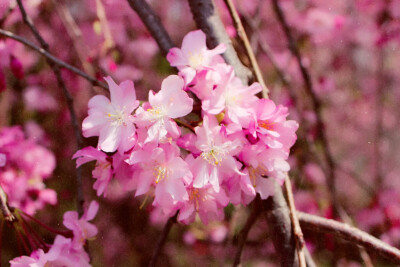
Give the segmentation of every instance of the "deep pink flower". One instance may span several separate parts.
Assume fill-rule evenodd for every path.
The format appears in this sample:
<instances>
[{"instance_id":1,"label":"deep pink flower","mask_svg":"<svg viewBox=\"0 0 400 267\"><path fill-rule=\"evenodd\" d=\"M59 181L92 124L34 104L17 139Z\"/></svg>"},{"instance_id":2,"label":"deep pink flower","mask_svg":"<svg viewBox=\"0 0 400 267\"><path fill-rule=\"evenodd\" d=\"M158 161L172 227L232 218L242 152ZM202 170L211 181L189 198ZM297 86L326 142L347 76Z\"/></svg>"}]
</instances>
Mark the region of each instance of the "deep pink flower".
<instances>
[{"instance_id":1,"label":"deep pink flower","mask_svg":"<svg viewBox=\"0 0 400 267\"><path fill-rule=\"evenodd\" d=\"M88 117L85 118L82 125L83 135L86 137L99 136L99 148L106 152L113 152L117 150L121 152L124 152L132 148L135 144L135 127L133 123L133 116L130 114L138 107L139 103L136 99L135 89L132 81L124 81L119 86L109 77L105 78L109 86L111 101L106 97L101 95L97 95L90 99L88 106L89 106Z\"/></svg>"},{"instance_id":2,"label":"deep pink flower","mask_svg":"<svg viewBox=\"0 0 400 267\"><path fill-rule=\"evenodd\" d=\"M286 117L289 115L286 107L280 105L276 106L272 100L266 99L259 99L255 104L253 109L254 113L254 116L248 128L249 131L255 139L257 137L261 140L269 147L274 148L280 148L288 153L291 146L293 145L297 138L295 132L298 127L298 123L293 120L286 120Z\"/></svg>"}]
</instances>

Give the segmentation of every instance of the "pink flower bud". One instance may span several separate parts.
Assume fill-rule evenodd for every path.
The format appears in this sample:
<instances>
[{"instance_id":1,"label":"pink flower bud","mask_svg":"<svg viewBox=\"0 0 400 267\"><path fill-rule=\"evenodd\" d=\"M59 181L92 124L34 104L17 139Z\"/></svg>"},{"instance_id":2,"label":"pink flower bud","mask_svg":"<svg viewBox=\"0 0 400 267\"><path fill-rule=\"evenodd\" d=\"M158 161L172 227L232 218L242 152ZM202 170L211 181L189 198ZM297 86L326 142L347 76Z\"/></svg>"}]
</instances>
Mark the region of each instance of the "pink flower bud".
<instances>
[{"instance_id":1,"label":"pink flower bud","mask_svg":"<svg viewBox=\"0 0 400 267\"><path fill-rule=\"evenodd\" d=\"M0 68L0 93L6 90L6 78L3 71Z\"/></svg>"},{"instance_id":2,"label":"pink flower bud","mask_svg":"<svg viewBox=\"0 0 400 267\"><path fill-rule=\"evenodd\" d=\"M10 61L10 67L14 76L18 79L20 80L24 78L24 74L23 67L22 63L15 57L13 56L11 56Z\"/></svg>"}]
</instances>

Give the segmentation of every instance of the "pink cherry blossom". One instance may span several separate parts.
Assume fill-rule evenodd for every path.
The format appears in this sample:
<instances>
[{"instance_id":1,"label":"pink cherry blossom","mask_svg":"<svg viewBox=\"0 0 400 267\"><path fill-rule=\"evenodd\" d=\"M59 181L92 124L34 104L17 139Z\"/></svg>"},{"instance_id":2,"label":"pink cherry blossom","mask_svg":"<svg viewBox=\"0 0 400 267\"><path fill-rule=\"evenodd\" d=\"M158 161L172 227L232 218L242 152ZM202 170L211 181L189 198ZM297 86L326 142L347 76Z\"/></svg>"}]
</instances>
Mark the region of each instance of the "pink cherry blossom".
<instances>
[{"instance_id":1,"label":"pink cherry blossom","mask_svg":"<svg viewBox=\"0 0 400 267\"><path fill-rule=\"evenodd\" d=\"M177 67L180 71L181 74L185 79L186 84L188 84L192 81L196 74L196 71L205 68L210 67L213 63L218 62L222 62L220 57L218 55L223 53L226 49L225 45L221 44L211 50L207 49L206 42L206 35L200 30L190 32L185 36L183 40L181 49L177 48L171 48L167 56L167 60L170 62L171 66Z\"/></svg>"},{"instance_id":2,"label":"pink cherry blossom","mask_svg":"<svg viewBox=\"0 0 400 267\"><path fill-rule=\"evenodd\" d=\"M80 219L78 217L78 213L75 211L69 211L64 214L64 218L63 223L67 228L73 231L73 235L72 246L75 249L79 249L83 247L87 239L94 237L97 233L97 227L87 221L93 220L98 211L99 205L96 201L92 201L88 208Z\"/></svg>"},{"instance_id":3,"label":"pink cherry blossom","mask_svg":"<svg viewBox=\"0 0 400 267\"><path fill-rule=\"evenodd\" d=\"M105 78L109 86L110 90L111 101L106 97L101 95L97 95L90 99L88 106L89 106L89 116L85 118L82 125L83 135L86 137L99 136L99 148L106 152L113 152L117 150L121 152L124 152L130 149L134 146L136 140L135 133L135 127L133 123L133 116L130 114L138 107L139 103L136 99L136 92L132 81L123 81L119 86L109 77Z\"/></svg>"},{"instance_id":4,"label":"pink cherry blossom","mask_svg":"<svg viewBox=\"0 0 400 267\"><path fill-rule=\"evenodd\" d=\"M143 150L133 151L128 162L131 164L135 164L140 166L140 171L138 171L135 179L137 179L137 190L135 195L138 196L147 193L151 187L155 187L155 197L153 205L161 207L165 213L170 213L172 209L176 206L178 202L182 202L188 198L185 188L185 184L190 183L192 179L192 173L190 172L188 164L179 156L179 150L176 146L167 144L161 147L148 150L145 146Z\"/></svg>"},{"instance_id":5,"label":"pink cherry blossom","mask_svg":"<svg viewBox=\"0 0 400 267\"><path fill-rule=\"evenodd\" d=\"M259 99L254 106L254 117L251 122L248 129L255 139L257 137L261 140L268 146L272 148L281 148L288 152L289 149L294 143L297 138L295 132L298 127L298 122L291 120L286 120L288 113L287 108L280 105L276 106L273 101L266 99Z\"/></svg>"},{"instance_id":6,"label":"pink cherry blossom","mask_svg":"<svg viewBox=\"0 0 400 267\"><path fill-rule=\"evenodd\" d=\"M75 153L72 158L76 160L76 166L78 167L86 163L91 161L96 160L96 166L92 172L93 178L97 179L93 186L93 188L97 190L97 195L99 196L103 194L103 192L106 197L106 189L111 179L113 174L112 167L112 163L109 157L103 152L92 147L85 147Z\"/></svg>"},{"instance_id":7,"label":"pink cherry blossom","mask_svg":"<svg viewBox=\"0 0 400 267\"><path fill-rule=\"evenodd\" d=\"M203 116L203 126L195 128L197 139L195 145L201 152L200 156L199 156L190 163L191 168L194 178L193 187L197 188L201 188L210 183L216 192L219 192L220 184L223 180L239 172L240 164L232 157L239 152L241 148L241 142L238 140L231 140L225 135L223 127L219 126L215 118L211 116ZM188 158L191 162L190 154Z\"/></svg>"},{"instance_id":8,"label":"pink cherry blossom","mask_svg":"<svg viewBox=\"0 0 400 267\"><path fill-rule=\"evenodd\" d=\"M179 76L171 75L162 82L161 89L158 93L154 94L151 90L149 93L149 107L143 108L141 107L137 109L135 123L140 127L148 127L147 136L145 143L154 141L158 142L164 138L169 134L173 138L178 138L180 135L180 131L176 123L171 119L182 117L188 114L192 111L193 101L183 89L184 81Z\"/></svg>"},{"instance_id":9,"label":"pink cherry blossom","mask_svg":"<svg viewBox=\"0 0 400 267\"><path fill-rule=\"evenodd\" d=\"M217 193L210 184L209 184L201 188L196 188L191 185L186 188L189 196L188 201L184 202L184 206L180 210L178 217L178 221L188 224L194 221L196 214L198 214L203 223L207 224L209 221L220 220L224 217L223 208L229 203L229 199L223 189L219 190Z\"/></svg>"}]
</instances>

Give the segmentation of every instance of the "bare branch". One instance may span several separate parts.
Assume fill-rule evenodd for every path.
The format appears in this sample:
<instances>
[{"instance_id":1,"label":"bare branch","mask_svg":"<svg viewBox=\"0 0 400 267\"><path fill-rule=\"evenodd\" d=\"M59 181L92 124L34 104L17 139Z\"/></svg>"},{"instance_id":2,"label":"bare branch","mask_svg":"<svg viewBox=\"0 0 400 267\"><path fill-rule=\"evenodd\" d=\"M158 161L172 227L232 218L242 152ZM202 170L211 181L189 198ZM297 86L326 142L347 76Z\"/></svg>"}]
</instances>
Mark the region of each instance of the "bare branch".
<instances>
[{"instance_id":1,"label":"bare branch","mask_svg":"<svg viewBox=\"0 0 400 267\"><path fill-rule=\"evenodd\" d=\"M225 61L234 68L236 75L242 80L244 84L248 84L251 77L251 73L249 69L242 64L236 52L221 20L216 9L215 5L213 0L189 0L190 8L198 28L204 31L207 36L207 43L210 48L215 48L218 44L223 43L227 46L227 50L224 54Z\"/></svg>"},{"instance_id":2,"label":"bare branch","mask_svg":"<svg viewBox=\"0 0 400 267\"><path fill-rule=\"evenodd\" d=\"M51 60L47 60L55 75L59 86L62 90L64 96L66 100L68 109L71 117L71 121L78 149L82 148L82 137L80 133L80 128L76 114L74 110L73 103L73 99L67 88L63 79L61 73L60 69L58 65L53 63ZM23 20L28 26L44 50L48 51L49 46L40 34L33 24L31 20L27 15L21 0L17 0L17 2L23 18ZM77 208L79 215L83 215L83 208L84 200L82 188L82 180L81 169L79 166L76 170L77 192Z\"/></svg>"},{"instance_id":3,"label":"bare branch","mask_svg":"<svg viewBox=\"0 0 400 267\"><path fill-rule=\"evenodd\" d=\"M146 26L148 30L151 34L157 43L161 51L164 56L168 53L169 49L175 46L171 40L167 32L161 23L159 18L147 3L145 0L127 0L132 9L138 14L142 21Z\"/></svg>"},{"instance_id":4,"label":"bare branch","mask_svg":"<svg viewBox=\"0 0 400 267\"><path fill-rule=\"evenodd\" d=\"M247 220L244 226L240 232L238 238L238 244L234 260L233 266L239 266L240 264L242 252L244 247L246 243L247 237L249 233L251 228L255 223L259 216L262 210L260 203L261 201L260 197L257 195L256 199L253 202L253 207L252 211Z\"/></svg>"},{"instance_id":5,"label":"bare branch","mask_svg":"<svg viewBox=\"0 0 400 267\"><path fill-rule=\"evenodd\" d=\"M157 242L157 244L152 256L151 260L149 264L149 267L153 267L156 265L158 257L160 254L163 247L165 243L169 233L174 223L176 223L178 212L174 215L175 216L170 217L165 225L159 238Z\"/></svg>"},{"instance_id":6,"label":"bare branch","mask_svg":"<svg viewBox=\"0 0 400 267\"><path fill-rule=\"evenodd\" d=\"M387 244L363 231L344 223L301 212L297 212L299 219L302 228L307 229L311 231L316 231L324 233L329 233L355 244L365 247L369 251L377 253L386 259L400 265L400 250Z\"/></svg>"},{"instance_id":7,"label":"bare branch","mask_svg":"<svg viewBox=\"0 0 400 267\"><path fill-rule=\"evenodd\" d=\"M19 42L32 49L36 51L46 58L46 59L50 61L59 67L67 69L73 72L89 81L92 85L101 87L102 88L106 90L108 90L108 86L105 84L99 81L95 78L90 76L77 68L59 59L44 49L37 46L28 40L20 36L8 31L1 29L0 30L0 35L1 35Z\"/></svg>"}]
</instances>

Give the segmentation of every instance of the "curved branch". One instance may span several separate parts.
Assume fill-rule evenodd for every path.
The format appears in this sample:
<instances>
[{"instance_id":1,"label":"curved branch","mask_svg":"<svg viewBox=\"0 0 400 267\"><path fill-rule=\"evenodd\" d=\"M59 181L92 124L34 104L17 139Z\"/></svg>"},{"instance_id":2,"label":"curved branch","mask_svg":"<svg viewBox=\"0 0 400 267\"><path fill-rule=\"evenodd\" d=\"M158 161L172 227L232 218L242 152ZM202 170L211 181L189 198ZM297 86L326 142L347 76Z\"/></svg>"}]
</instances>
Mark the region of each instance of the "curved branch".
<instances>
[{"instance_id":1,"label":"curved branch","mask_svg":"<svg viewBox=\"0 0 400 267\"><path fill-rule=\"evenodd\" d=\"M56 65L62 68L67 69L73 72L87 80L94 86L98 86L106 90L108 90L108 86L95 78L89 75L75 67L61 60L50 53L44 49L37 46L25 38L8 31L1 29L0 30L0 35L1 35L14 40L21 43L30 48L36 51L50 61Z\"/></svg>"},{"instance_id":2,"label":"curved branch","mask_svg":"<svg viewBox=\"0 0 400 267\"><path fill-rule=\"evenodd\" d=\"M253 202L253 209L246 222L244 226L240 232L238 238L238 244L234 260L233 266L235 267L240 265L241 258L242 252L246 242L248 234L249 234L251 228L257 220L262 210L261 208L259 195L258 197L258 194L256 198Z\"/></svg>"},{"instance_id":3,"label":"curved branch","mask_svg":"<svg viewBox=\"0 0 400 267\"><path fill-rule=\"evenodd\" d=\"M157 244L152 256L151 260L149 264L149 267L153 267L155 266L159 255L165 243L169 233L174 223L176 223L178 212L174 215L175 216L170 217L165 225L159 238L157 242Z\"/></svg>"},{"instance_id":4,"label":"curved branch","mask_svg":"<svg viewBox=\"0 0 400 267\"><path fill-rule=\"evenodd\" d=\"M297 212L299 219L302 228L307 229L311 231L316 231L324 233L329 233L348 241L361 246L372 252L376 252L387 260L400 264L400 250L385 243L369 234L347 224L313 215L301 212Z\"/></svg>"},{"instance_id":5,"label":"curved branch","mask_svg":"<svg viewBox=\"0 0 400 267\"><path fill-rule=\"evenodd\" d=\"M168 53L169 49L175 46L171 40L168 34L163 26L160 21L160 19L151 8L146 1L142 0L127 0L132 9L137 13L148 30L157 43L161 51L164 56Z\"/></svg>"},{"instance_id":6,"label":"curved branch","mask_svg":"<svg viewBox=\"0 0 400 267\"><path fill-rule=\"evenodd\" d=\"M190 8L198 28L204 31L207 37L207 43L210 48L215 48L219 43L224 43L227 48L224 57L227 63L233 67L237 76L241 79L243 83L247 85L251 77L251 71L246 67L242 64L239 58L225 29L225 27L220 18L217 11L213 0L189 0Z\"/></svg>"}]
</instances>

